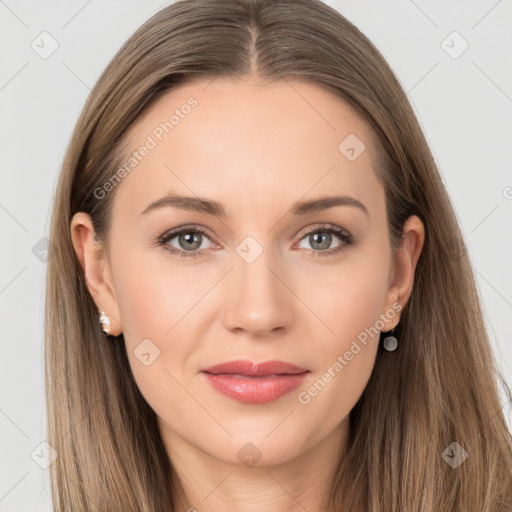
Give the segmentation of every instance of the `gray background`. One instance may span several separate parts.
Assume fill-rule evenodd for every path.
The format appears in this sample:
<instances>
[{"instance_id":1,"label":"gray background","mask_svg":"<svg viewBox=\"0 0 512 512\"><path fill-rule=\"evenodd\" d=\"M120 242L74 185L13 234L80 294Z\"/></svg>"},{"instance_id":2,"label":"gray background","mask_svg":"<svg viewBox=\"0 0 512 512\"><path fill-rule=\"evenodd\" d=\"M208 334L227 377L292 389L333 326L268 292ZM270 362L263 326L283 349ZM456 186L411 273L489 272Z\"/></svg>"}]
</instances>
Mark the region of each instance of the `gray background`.
<instances>
[{"instance_id":1,"label":"gray background","mask_svg":"<svg viewBox=\"0 0 512 512\"><path fill-rule=\"evenodd\" d=\"M48 235L51 205L56 179L70 134L91 87L112 56L133 31L168 2L144 1L30 1L0 0L0 50L1 154L0 221L1 225L0 280L1 335L0 382L0 511L51 511L47 469L40 467L34 460L44 460L46 439L43 364L44 237ZM512 329L512 172L512 71L512 0L484 1L401 0L392 2L352 0L326 2L356 24L378 47L390 63L404 87L422 125L458 213L477 278L495 354L508 382L512 383L512 348L509 340ZM46 30L59 45L55 52L44 60L30 44L51 48L49 36L39 36ZM466 40L470 47L455 59Z\"/></svg>"}]
</instances>

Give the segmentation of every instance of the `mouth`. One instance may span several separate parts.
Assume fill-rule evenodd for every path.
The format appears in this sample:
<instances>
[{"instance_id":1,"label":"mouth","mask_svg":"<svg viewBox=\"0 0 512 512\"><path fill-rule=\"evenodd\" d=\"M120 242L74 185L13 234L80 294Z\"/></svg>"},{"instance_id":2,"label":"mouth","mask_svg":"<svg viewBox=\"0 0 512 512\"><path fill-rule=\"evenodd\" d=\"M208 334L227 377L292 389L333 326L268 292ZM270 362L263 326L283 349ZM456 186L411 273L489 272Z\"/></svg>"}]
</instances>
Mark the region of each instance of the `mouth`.
<instances>
[{"instance_id":1,"label":"mouth","mask_svg":"<svg viewBox=\"0 0 512 512\"><path fill-rule=\"evenodd\" d=\"M299 367L290 363L279 361L269 361L260 363L238 360L220 364L206 368L201 371L214 389L228 397L240 402L254 404L261 404L274 401L301 385L310 373L308 369Z\"/></svg>"}]
</instances>

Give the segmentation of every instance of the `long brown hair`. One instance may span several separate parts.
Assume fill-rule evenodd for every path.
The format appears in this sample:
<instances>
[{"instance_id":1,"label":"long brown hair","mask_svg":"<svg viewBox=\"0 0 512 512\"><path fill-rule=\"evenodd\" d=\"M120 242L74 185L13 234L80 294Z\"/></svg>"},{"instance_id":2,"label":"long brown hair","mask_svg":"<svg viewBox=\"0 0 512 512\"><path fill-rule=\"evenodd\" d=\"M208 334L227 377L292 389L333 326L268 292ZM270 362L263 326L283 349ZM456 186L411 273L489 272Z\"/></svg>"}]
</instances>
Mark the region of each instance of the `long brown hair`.
<instances>
[{"instance_id":1,"label":"long brown hair","mask_svg":"<svg viewBox=\"0 0 512 512\"><path fill-rule=\"evenodd\" d=\"M397 332L400 344L396 352L379 351L369 383L350 414L351 438L340 460L329 498L330 510L366 510L374 512L494 512L512 505L512 442L499 401L498 380L510 397L510 391L493 358L472 271L457 219L429 148L404 91L386 61L368 38L338 12L317 0L181 0L159 11L135 32L112 59L91 92L75 128L61 170L53 206L46 296L45 351L48 440L59 456L50 468L55 511L113 511L167 512L172 509L175 477L157 427L156 415L143 398L131 374L123 339L106 339L98 325L97 306L90 295L70 237L70 221L79 210L91 215L99 239L107 239L115 189L99 201L93 191L109 180L125 157L127 130L151 103L188 80L252 75L269 82L297 77L328 87L357 110L372 131L378 153L377 172L385 188L388 223L393 244L398 247L405 219L416 214L425 224L425 244L417 266L412 294L404 309ZM468 458L456 468L446 461L463 448Z\"/></svg>"}]
</instances>

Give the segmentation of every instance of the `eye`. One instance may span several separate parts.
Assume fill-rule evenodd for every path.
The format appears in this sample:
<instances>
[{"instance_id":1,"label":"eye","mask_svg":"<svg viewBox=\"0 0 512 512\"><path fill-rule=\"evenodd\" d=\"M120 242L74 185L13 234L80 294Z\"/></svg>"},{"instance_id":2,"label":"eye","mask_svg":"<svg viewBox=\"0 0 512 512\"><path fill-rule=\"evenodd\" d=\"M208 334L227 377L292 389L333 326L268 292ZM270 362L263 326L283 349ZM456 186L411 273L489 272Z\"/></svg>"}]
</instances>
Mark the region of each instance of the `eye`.
<instances>
[{"instance_id":1,"label":"eye","mask_svg":"<svg viewBox=\"0 0 512 512\"><path fill-rule=\"evenodd\" d=\"M200 255L208 248L208 244L202 243L209 239L209 238L204 230L198 227L193 227L193 228L185 226L163 234L158 240L158 244L162 246L163 248L180 257L195 257Z\"/></svg>"},{"instance_id":2,"label":"eye","mask_svg":"<svg viewBox=\"0 0 512 512\"><path fill-rule=\"evenodd\" d=\"M195 257L200 256L206 252L209 248L208 241L212 242L204 229L198 226L184 226L165 233L158 238L157 243L166 250L179 257ZM320 225L309 231L301 238L299 244L305 239L310 245L309 249L312 251L312 256L328 256L339 252L354 242L352 235L345 230L341 228L330 225ZM330 248L335 239L342 240L334 248ZM301 246L298 248L305 248Z\"/></svg>"},{"instance_id":3,"label":"eye","mask_svg":"<svg viewBox=\"0 0 512 512\"><path fill-rule=\"evenodd\" d=\"M301 240L306 240L310 245L309 249L313 251L312 256L326 256L334 254L342 250L347 246L353 243L353 238L348 232L341 228L325 225L320 225L309 231ZM342 241L333 248L330 248L332 243L336 238Z\"/></svg>"}]
</instances>

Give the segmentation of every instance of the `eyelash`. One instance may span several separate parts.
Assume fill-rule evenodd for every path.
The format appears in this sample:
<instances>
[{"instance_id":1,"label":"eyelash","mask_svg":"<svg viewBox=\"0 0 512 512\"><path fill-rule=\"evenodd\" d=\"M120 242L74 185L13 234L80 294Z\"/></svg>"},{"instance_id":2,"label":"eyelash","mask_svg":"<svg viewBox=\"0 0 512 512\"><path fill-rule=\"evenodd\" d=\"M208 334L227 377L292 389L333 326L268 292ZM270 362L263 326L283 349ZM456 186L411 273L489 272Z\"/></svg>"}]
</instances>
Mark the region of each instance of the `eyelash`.
<instances>
[{"instance_id":1,"label":"eyelash","mask_svg":"<svg viewBox=\"0 0 512 512\"><path fill-rule=\"evenodd\" d=\"M168 245L169 241L182 233L199 233L210 238L205 230L198 226L184 226L175 230L162 234L157 240L157 244L164 249L181 258L194 258L202 255L207 249L193 251L183 251L173 248ZM299 241L312 234L318 232L334 234L343 241L337 248L322 251L313 250L313 257L322 256L329 256L337 253L354 243L354 239L352 235L343 229L329 225L319 225L304 234Z\"/></svg>"}]
</instances>

